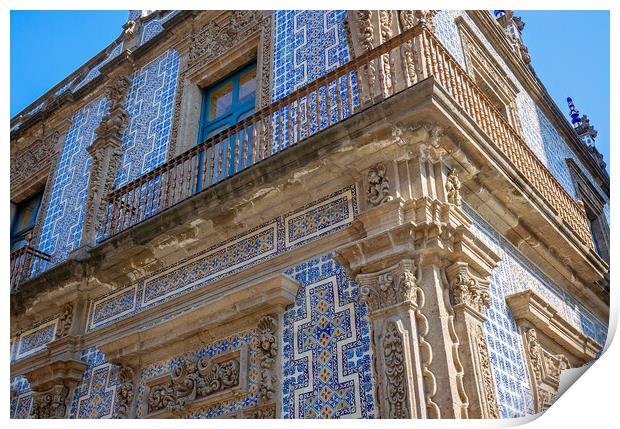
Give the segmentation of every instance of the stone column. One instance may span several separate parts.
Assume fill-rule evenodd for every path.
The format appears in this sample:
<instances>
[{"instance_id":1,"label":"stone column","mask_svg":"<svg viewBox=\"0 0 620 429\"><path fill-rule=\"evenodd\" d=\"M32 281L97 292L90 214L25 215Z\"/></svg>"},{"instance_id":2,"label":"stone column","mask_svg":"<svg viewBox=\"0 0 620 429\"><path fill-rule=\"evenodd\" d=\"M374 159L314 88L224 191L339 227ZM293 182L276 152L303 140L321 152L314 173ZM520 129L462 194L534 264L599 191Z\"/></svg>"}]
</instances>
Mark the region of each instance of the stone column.
<instances>
[{"instance_id":1,"label":"stone column","mask_svg":"<svg viewBox=\"0 0 620 429\"><path fill-rule=\"evenodd\" d=\"M488 349L482 328L484 317L481 310L489 301L487 278L500 258L473 234L471 220L461 208L459 171L463 168L442 149L443 132L436 127L427 126L394 134L395 142L410 149L404 158L382 162L370 167L361 188L366 198L360 202L359 227L363 228L361 239L337 249L337 259L360 284L360 300L367 304L372 325L379 416L386 418L488 418L498 417L494 385L491 375ZM422 143L412 143L417 137Z\"/></svg>"},{"instance_id":2,"label":"stone column","mask_svg":"<svg viewBox=\"0 0 620 429\"><path fill-rule=\"evenodd\" d=\"M106 197L113 188L118 161L120 155L121 137L129 119L124 105L131 80L127 77L121 77L105 88L105 94L110 104L108 114L103 117L99 126L95 131L96 137L92 144L87 149L91 159L91 172L89 180L85 219L82 236L82 246L95 246L97 235L107 208Z\"/></svg>"}]
</instances>

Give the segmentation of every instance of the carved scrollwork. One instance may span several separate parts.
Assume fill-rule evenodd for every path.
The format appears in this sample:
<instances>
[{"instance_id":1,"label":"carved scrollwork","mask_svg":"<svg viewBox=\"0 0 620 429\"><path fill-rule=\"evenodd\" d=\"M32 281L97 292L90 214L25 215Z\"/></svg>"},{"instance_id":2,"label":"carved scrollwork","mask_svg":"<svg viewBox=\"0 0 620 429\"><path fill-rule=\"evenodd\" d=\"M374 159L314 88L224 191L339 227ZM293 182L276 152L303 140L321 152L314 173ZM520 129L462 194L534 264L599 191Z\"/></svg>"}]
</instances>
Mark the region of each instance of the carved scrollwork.
<instances>
[{"instance_id":1,"label":"carved scrollwork","mask_svg":"<svg viewBox=\"0 0 620 429\"><path fill-rule=\"evenodd\" d=\"M420 291L416 284L415 266L412 260L404 260L392 269L378 276L376 281L372 282L363 283L360 292L360 299L368 306L371 311L375 311L390 306L406 302L416 305L417 301L417 295Z\"/></svg>"},{"instance_id":2,"label":"carved scrollwork","mask_svg":"<svg viewBox=\"0 0 620 429\"><path fill-rule=\"evenodd\" d=\"M176 413L184 411L194 400L206 397L239 385L240 367L239 359L232 359L222 362L215 362L207 357L199 358L194 356L186 358L172 369L170 381L151 387L148 399L148 412L151 413L163 410L167 410Z\"/></svg>"},{"instance_id":3,"label":"carved scrollwork","mask_svg":"<svg viewBox=\"0 0 620 429\"><path fill-rule=\"evenodd\" d=\"M564 354L553 354L545 350L539 343L536 330L532 327L525 329L524 336L524 346L526 350L527 359L529 363L532 385L534 392L535 411L540 412L545 410L551 406L556 399L557 391L559 387L561 371L570 367L570 363Z\"/></svg>"},{"instance_id":4,"label":"carved scrollwork","mask_svg":"<svg viewBox=\"0 0 620 429\"><path fill-rule=\"evenodd\" d=\"M274 368L275 362L278 352L278 344L276 336L277 330L277 322L273 317L265 316L259 322L257 328L256 345L258 352L258 357L260 372L260 379L259 396L260 400L265 402L274 399L275 393L276 377L274 373Z\"/></svg>"},{"instance_id":5,"label":"carved scrollwork","mask_svg":"<svg viewBox=\"0 0 620 429\"><path fill-rule=\"evenodd\" d=\"M120 385L118 389L118 418L128 418L130 415L134 394L134 374L132 369L128 367L120 367L119 376Z\"/></svg>"},{"instance_id":6,"label":"carved scrollwork","mask_svg":"<svg viewBox=\"0 0 620 429\"><path fill-rule=\"evenodd\" d=\"M11 188L17 188L28 179L38 172L49 165L54 158L56 151L57 143L60 137L59 131L54 131L43 139L37 140L22 150L11 154L10 161L10 172Z\"/></svg>"},{"instance_id":7,"label":"carved scrollwork","mask_svg":"<svg viewBox=\"0 0 620 429\"><path fill-rule=\"evenodd\" d=\"M405 367L405 362L403 346L403 337L395 321L389 321L387 322L383 338L383 351L385 367L385 373L387 389L388 410L389 410L388 418L409 418L410 415L407 403L408 390Z\"/></svg>"},{"instance_id":8,"label":"carved scrollwork","mask_svg":"<svg viewBox=\"0 0 620 429\"><path fill-rule=\"evenodd\" d=\"M387 174L387 170L385 164L379 163L369 170L367 181L368 186L367 189L367 201L373 208L391 200L394 198L390 194L390 183Z\"/></svg>"},{"instance_id":9,"label":"carved scrollwork","mask_svg":"<svg viewBox=\"0 0 620 429\"><path fill-rule=\"evenodd\" d=\"M45 392L33 392L33 404L31 410L31 416L36 419L56 419L65 418L66 410L66 401L70 390L65 385L58 385Z\"/></svg>"},{"instance_id":10,"label":"carved scrollwork","mask_svg":"<svg viewBox=\"0 0 620 429\"><path fill-rule=\"evenodd\" d=\"M482 314L483 307L490 307L490 296L487 290L487 287L483 285L481 281L470 274L466 264L456 263L456 271L453 276L453 279L450 285L450 289L453 305L466 304Z\"/></svg>"},{"instance_id":11,"label":"carved scrollwork","mask_svg":"<svg viewBox=\"0 0 620 429\"><path fill-rule=\"evenodd\" d=\"M478 325L476 329L476 339L482 375L483 389L489 418L500 418L499 411L496 399L493 379L488 346L483 331L482 326Z\"/></svg>"}]
</instances>

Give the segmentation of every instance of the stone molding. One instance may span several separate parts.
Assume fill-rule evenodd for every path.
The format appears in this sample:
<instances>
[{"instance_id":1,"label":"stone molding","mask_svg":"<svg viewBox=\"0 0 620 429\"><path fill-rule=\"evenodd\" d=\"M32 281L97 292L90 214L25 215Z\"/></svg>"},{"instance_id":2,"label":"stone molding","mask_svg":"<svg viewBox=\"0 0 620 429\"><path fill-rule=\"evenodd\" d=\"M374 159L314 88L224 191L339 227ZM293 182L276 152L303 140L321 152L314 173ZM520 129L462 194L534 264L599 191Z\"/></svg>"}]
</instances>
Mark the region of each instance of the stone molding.
<instances>
[{"instance_id":1,"label":"stone molding","mask_svg":"<svg viewBox=\"0 0 620 429\"><path fill-rule=\"evenodd\" d=\"M550 338L568 355L575 357L574 366L579 366L593 360L602 349L602 345L592 338L584 334L565 319L558 312L543 296L532 290L525 290L506 297L506 302L515 320L519 326L529 325Z\"/></svg>"}]
</instances>

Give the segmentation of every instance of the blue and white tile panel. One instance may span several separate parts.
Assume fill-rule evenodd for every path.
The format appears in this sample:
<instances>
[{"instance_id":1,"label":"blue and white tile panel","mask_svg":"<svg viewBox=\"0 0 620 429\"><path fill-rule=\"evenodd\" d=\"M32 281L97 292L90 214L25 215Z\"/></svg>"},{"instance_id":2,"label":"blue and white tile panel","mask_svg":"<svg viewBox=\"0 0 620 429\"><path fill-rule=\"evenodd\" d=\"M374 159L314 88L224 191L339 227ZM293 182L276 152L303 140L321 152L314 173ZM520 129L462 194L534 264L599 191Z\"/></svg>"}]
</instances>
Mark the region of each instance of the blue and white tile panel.
<instances>
[{"instance_id":1,"label":"blue and white tile panel","mask_svg":"<svg viewBox=\"0 0 620 429\"><path fill-rule=\"evenodd\" d=\"M180 11L174 10L163 16L158 18L154 18L142 23L140 33L140 40L139 44L141 45L147 42L158 34L163 31L163 23L164 23Z\"/></svg>"},{"instance_id":2,"label":"blue and white tile panel","mask_svg":"<svg viewBox=\"0 0 620 429\"><path fill-rule=\"evenodd\" d=\"M346 63L350 59L343 20L346 16L346 11L277 10L274 14L274 58L272 82L272 101L275 101Z\"/></svg>"},{"instance_id":3,"label":"blue and white tile panel","mask_svg":"<svg viewBox=\"0 0 620 429\"><path fill-rule=\"evenodd\" d=\"M70 128L65 139L50 195L42 226L41 235L38 246L41 251L52 255L52 265L65 259L70 252L79 246L81 238L91 165L90 157L87 151L95 136L94 130L99 124L102 117L108 110L108 102L104 97L100 97L82 108L73 115Z\"/></svg>"},{"instance_id":4,"label":"blue and white tile panel","mask_svg":"<svg viewBox=\"0 0 620 429\"><path fill-rule=\"evenodd\" d=\"M518 328L505 301L506 296L528 289L534 290L543 296L558 310L558 314L565 318L578 329L598 342L604 345L607 334L607 326L586 309L567 293L562 290L529 261L513 246L470 208L465 206L465 211L473 218L476 235L481 239L501 257L501 262L493 271L489 288L492 306L484 311L489 320L484 325L497 392L501 416L505 418L522 416L533 413L532 395L522 341Z\"/></svg>"},{"instance_id":5,"label":"blue and white tile panel","mask_svg":"<svg viewBox=\"0 0 620 429\"><path fill-rule=\"evenodd\" d=\"M91 331L99 328L167 301L175 297L270 259L282 253L345 227L351 223L358 210L355 187L351 186L301 208L276 218L249 231L182 260L141 279L117 291L110 293L91 301L87 330Z\"/></svg>"},{"instance_id":6,"label":"blue and white tile panel","mask_svg":"<svg viewBox=\"0 0 620 429\"><path fill-rule=\"evenodd\" d=\"M356 300L357 283L346 275L344 268L333 260L329 254L308 261L288 270L286 274L296 279L301 284L295 304L289 307L284 314L283 349L282 418L372 418L376 417L372 365L372 353L369 323L366 306Z\"/></svg>"},{"instance_id":7,"label":"blue and white tile panel","mask_svg":"<svg viewBox=\"0 0 620 429\"><path fill-rule=\"evenodd\" d=\"M20 375L10 380L10 385L11 389L14 393L14 397L11 399L10 406L10 419L27 419L30 415L32 404L32 397L29 383L25 377Z\"/></svg>"},{"instance_id":8,"label":"blue and white tile panel","mask_svg":"<svg viewBox=\"0 0 620 429\"><path fill-rule=\"evenodd\" d=\"M120 187L150 171L162 164L166 161L172 123L172 119L179 66L179 53L174 49L170 49L132 75L125 108L129 115L129 122L122 136L121 157L116 177L116 186Z\"/></svg>"},{"instance_id":9,"label":"blue and white tile panel","mask_svg":"<svg viewBox=\"0 0 620 429\"><path fill-rule=\"evenodd\" d=\"M115 46L107 56L99 63L92 68L87 74L73 89L74 92L93 80L100 75L100 68L109 62L121 53L123 48L123 42L121 42Z\"/></svg>"}]
</instances>

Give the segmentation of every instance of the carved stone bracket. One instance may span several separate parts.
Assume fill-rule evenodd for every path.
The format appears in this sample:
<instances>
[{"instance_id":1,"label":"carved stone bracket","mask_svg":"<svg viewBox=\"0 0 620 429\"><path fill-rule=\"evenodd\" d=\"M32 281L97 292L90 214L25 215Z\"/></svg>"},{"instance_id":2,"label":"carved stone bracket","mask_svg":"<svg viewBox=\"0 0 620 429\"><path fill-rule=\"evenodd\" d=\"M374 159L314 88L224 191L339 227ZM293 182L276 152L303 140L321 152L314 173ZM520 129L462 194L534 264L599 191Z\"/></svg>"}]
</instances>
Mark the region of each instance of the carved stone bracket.
<instances>
[{"instance_id":1,"label":"carved stone bracket","mask_svg":"<svg viewBox=\"0 0 620 429\"><path fill-rule=\"evenodd\" d=\"M32 370L25 375L31 385L33 401L31 412L32 418L66 418L67 407L70 402L70 394L72 390L82 379L83 372L87 368L87 364L77 360L70 359L53 361L47 365Z\"/></svg>"},{"instance_id":2,"label":"carved stone bracket","mask_svg":"<svg viewBox=\"0 0 620 429\"><path fill-rule=\"evenodd\" d=\"M488 282L478 278L472 274L467 263L463 262L457 262L447 268L447 274L450 279L450 292L453 305L466 305L482 315L483 307L490 307L490 297L488 291Z\"/></svg>"}]
</instances>

